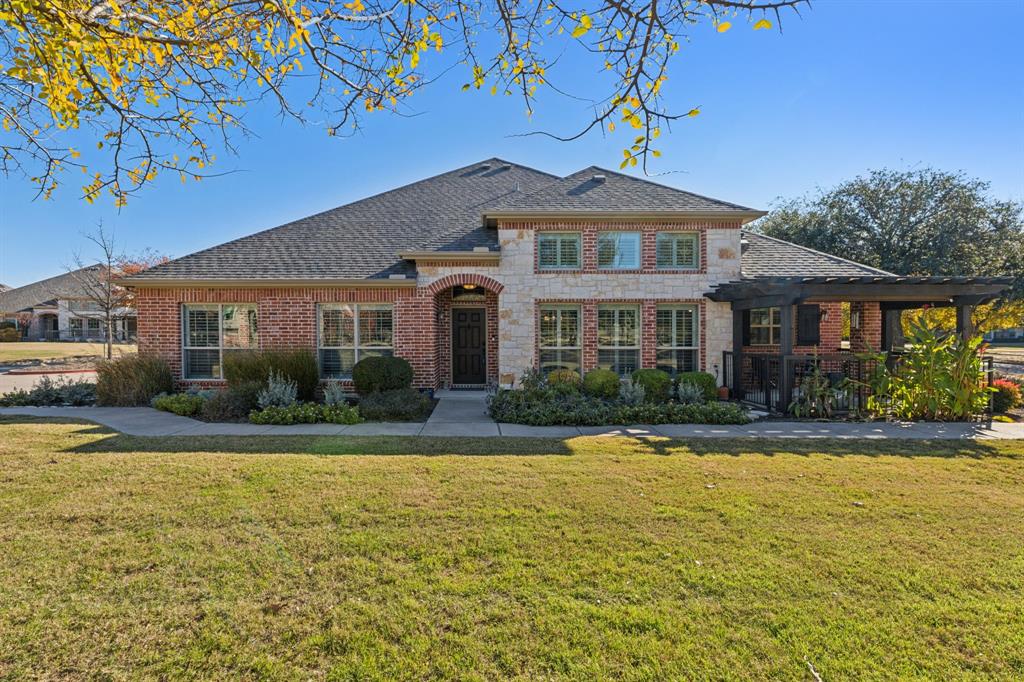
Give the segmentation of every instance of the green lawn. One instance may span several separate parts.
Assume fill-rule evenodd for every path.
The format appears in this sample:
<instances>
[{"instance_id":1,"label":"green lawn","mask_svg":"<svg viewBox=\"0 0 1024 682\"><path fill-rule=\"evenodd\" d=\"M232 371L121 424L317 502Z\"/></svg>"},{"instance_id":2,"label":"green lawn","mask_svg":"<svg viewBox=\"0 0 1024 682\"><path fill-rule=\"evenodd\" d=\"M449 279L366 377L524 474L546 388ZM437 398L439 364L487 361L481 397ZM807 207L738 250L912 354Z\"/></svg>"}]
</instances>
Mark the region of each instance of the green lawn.
<instances>
[{"instance_id":1,"label":"green lawn","mask_svg":"<svg viewBox=\"0 0 1024 682\"><path fill-rule=\"evenodd\" d=\"M809 679L808 660L825 680L989 677L1020 680L1024 670L1024 442L876 442L577 439L273 438L128 438L85 423L0 417L0 678L415 679Z\"/></svg>"},{"instance_id":2,"label":"green lawn","mask_svg":"<svg viewBox=\"0 0 1024 682\"><path fill-rule=\"evenodd\" d=\"M6 362L32 360L50 360L81 356L92 356L101 357L105 355L105 345L101 343L77 342L14 342L12 343L0 343L0 363ZM115 344L113 348L115 356L136 352L136 346L132 344Z\"/></svg>"}]
</instances>

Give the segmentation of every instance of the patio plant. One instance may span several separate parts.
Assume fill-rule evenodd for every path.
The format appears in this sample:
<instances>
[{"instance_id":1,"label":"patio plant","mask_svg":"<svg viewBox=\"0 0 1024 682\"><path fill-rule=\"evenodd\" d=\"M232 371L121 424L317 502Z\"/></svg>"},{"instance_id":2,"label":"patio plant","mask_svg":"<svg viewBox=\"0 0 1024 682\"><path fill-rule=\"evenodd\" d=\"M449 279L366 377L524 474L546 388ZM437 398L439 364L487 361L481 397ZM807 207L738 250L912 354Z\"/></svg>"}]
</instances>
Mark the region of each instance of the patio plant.
<instances>
[{"instance_id":1,"label":"patio plant","mask_svg":"<svg viewBox=\"0 0 1024 682\"><path fill-rule=\"evenodd\" d=\"M403 358L392 356L372 356L364 358L355 364L352 371L352 377L356 392L362 396L368 395L376 392L407 388L411 387L413 378L413 371L410 364Z\"/></svg>"},{"instance_id":2,"label":"patio plant","mask_svg":"<svg viewBox=\"0 0 1024 682\"><path fill-rule=\"evenodd\" d=\"M613 399L618 396L620 381L618 374L610 370L597 368L591 370L584 376L582 385L584 393L592 396Z\"/></svg>"},{"instance_id":3,"label":"patio plant","mask_svg":"<svg viewBox=\"0 0 1024 682\"><path fill-rule=\"evenodd\" d=\"M802 379L797 394L788 407L789 411L798 418L827 418L831 417L838 404L839 398L842 392L840 387L834 386L828 376L822 372L818 361L813 361L811 370Z\"/></svg>"},{"instance_id":4,"label":"patio plant","mask_svg":"<svg viewBox=\"0 0 1024 682\"><path fill-rule=\"evenodd\" d=\"M998 379L993 382L992 406L995 413L1004 413L1021 405L1022 401L1021 387L1015 382L1005 379Z\"/></svg>"},{"instance_id":5,"label":"patio plant","mask_svg":"<svg viewBox=\"0 0 1024 682\"><path fill-rule=\"evenodd\" d=\"M664 402L668 401L673 385L672 379L667 372L656 369L647 368L635 370L632 374L632 379L634 383L639 383L644 389L646 402Z\"/></svg>"},{"instance_id":6,"label":"patio plant","mask_svg":"<svg viewBox=\"0 0 1024 682\"><path fill-rule=\"evenodd\" d=\"M167 362L159 357L139 354L123 356L115 360L106 360L97 362L96 403L105 406L148 406L153 398L160 393L171 393L175 389L171 370Z\"/></svg>"},{"instance_id":7,"label":"patio plant","mask_svg":"<svg viewBox=\"0 0 1024 682\"><path fill-rule=\"evenodd\" d=\"M911 420L968 420L986 411L991 389L985 385L981 354L982 340L980 335L964 341L960 336L943 332L912 321L906 338L912 349L900 358L894 369L887 368L884 354L864 354L861 359L874 361L875 368L867 383L870 393L867 402L868 412L881 417Z\"/></svg>"}]
</instances>

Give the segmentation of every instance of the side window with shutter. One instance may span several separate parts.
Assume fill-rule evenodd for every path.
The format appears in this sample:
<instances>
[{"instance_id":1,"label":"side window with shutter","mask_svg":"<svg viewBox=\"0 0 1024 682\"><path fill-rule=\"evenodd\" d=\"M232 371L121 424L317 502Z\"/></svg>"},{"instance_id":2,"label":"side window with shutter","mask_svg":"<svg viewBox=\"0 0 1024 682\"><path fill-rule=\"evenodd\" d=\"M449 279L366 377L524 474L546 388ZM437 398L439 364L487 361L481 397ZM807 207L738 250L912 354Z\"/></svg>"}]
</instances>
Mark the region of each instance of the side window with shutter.
<instances>
[{"instance_id":1,"label":"side window with shutter","mask_svg":"<svg viewBox=\"0 0 1024 682\"><path fill-rule=\"evenodd\" d=\"M820 342L820 307L816 304L805 304L797 306L797 345L818 345Z\"/></svg>"}]
</instances>

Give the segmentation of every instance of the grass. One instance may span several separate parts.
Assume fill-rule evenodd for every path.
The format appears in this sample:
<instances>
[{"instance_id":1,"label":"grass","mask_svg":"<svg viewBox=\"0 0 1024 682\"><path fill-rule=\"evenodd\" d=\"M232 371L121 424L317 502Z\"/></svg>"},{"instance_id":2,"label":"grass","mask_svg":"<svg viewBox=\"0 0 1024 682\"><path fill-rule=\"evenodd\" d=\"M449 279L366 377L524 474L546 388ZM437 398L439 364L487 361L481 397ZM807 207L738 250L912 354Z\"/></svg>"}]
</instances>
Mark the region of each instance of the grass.
<instances>
[{"instance_id":1,"label":"grass","mask_svg":"<svg viewBox=\"0 0 1024 682\"><path fill-rule=\"evenodd\" d=\"M1024 442L966 442L572 439L280 438L141 438L121 436L94 425L17 417L0 423L0 678L497 679L809 679L808 660L825 679L1019 677L1024 674Z\"/></svg>"},{"instance_id":2,"label":"grass","mask_svg":"<svg viewBox=\"0 0 1024 682\"><path fill-rule=\"evenodd\" d=\"M7 362L33 360L52 360L83 356L94 356L101 357L105 355L105 345L101 343L77 342L14 342L12 343L0 343L0 363ZM137 347L133 344L115 344L113 350L115 357L122 354L135 353Z\"/></svg>"}]
</instances>

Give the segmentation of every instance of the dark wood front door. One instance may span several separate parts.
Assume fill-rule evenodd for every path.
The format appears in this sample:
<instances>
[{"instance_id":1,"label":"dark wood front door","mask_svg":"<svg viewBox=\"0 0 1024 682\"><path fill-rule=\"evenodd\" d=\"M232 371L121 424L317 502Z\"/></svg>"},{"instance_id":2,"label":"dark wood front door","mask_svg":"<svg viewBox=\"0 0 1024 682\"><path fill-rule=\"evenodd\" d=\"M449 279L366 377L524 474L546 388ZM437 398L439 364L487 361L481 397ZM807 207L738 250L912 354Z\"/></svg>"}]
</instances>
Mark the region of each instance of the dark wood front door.
<instances>
[{"instance_id":1,"label":"dark wood front door","mask_svg":"<svg viewBox=\"0 0 1024 682\"><path fill-rule=\"evenodd\" d=\"M484 308L469 308L457 307L452 309L452 384L486 384L486 313Z\"/></svg>"}]
</instances>

